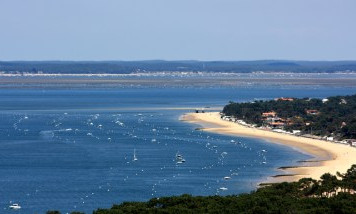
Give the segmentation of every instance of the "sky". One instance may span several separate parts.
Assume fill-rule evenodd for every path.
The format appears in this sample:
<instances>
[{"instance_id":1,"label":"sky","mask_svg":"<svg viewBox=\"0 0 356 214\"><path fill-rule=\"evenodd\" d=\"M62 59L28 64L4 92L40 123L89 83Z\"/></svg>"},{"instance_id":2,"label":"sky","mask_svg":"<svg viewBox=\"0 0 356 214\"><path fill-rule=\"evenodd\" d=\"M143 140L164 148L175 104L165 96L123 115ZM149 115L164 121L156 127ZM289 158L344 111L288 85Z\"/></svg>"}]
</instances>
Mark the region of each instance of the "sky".
<instances>
[{"instance_id":1,"label":"sky","mask_svg":"<svg viewBox=\"0 0 356 214\"><path fill-rule=\"evenodd\" d=\"M356 0L350 0L0 0L0 61L17 60L148 60L156 59L171 60L255 60L274 59L297 60L356 60Z\"/></svg>"}]
</instances>

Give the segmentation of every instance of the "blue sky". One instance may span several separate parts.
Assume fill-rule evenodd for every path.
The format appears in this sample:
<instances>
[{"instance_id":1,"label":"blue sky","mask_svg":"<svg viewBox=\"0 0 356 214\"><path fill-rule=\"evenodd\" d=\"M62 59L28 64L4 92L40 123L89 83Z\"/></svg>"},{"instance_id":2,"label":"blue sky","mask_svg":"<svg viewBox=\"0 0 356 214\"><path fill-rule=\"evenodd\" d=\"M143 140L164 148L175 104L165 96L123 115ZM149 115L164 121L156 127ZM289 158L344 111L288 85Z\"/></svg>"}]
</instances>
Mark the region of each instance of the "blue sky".
<instances>
[{"instance_id":1,"label":"blue sky","mask_svg":"<svg viewBox=\"0 0 356 214\"><path fill-rule=\"evenodd\" d=\"M181 60L248 60L271 59L309 60L356 60L356 0L350 0L124 0L0 0L0 60L145 60L150 59Z\"/></svg>"}]
</instances>

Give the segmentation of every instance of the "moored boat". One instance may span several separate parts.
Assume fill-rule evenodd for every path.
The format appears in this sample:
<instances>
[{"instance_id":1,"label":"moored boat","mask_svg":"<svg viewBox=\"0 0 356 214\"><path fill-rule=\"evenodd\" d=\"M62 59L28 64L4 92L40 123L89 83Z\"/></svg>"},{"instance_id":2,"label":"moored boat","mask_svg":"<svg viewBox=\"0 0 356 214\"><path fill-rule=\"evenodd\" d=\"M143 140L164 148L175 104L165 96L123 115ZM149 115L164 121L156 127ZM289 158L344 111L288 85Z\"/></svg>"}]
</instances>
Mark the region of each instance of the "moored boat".
<instances>
[{"instance_id":1,"label":"moored boat","mask_svg":"<svg viewBox=\"0 0 356 214\"><path fill-rule=\"evenodd\" d=\"M21 209L21 206L18 204L15 203L9 206L10 209L18 210L16 209Z\"/></svg>"}]
</instances>

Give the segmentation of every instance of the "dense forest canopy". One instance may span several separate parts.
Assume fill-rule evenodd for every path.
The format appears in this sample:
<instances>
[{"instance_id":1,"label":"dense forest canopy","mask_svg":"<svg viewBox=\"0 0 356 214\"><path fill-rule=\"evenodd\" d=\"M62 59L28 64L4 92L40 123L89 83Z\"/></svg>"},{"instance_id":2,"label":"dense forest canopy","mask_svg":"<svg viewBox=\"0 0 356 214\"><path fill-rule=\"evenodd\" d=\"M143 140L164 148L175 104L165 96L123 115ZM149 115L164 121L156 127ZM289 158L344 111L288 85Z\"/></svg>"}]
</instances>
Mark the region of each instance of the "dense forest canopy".
<instances>
[{"instance_id":1,"label":"dense forest canopy","mask_svg":"<svg viewBox=\"0 0 356 214\"><path fill-rule=\"evenodd\" d=\"M291 98L291 100L283 99L264 101L257 101L245 103L236 103L232 102L224 107L223 112L226 115L235 117L251 124L266 125L266 118L263 117L263 113L270 112L275 112L278 116L279 121L283 121L285 124L284 129L289 130L300 130L305 133L322 136L332 136L338 139L356 139L356 95L350 96L341 96L329 97L323 100L319 99L313 99L305 98L301 99Z\"/></svg>"},{"instance_id":2,"label":"dense forest canopy","mask_svg":"<svg viewBox=\"0 0 356 214\"><path fill-rule=\"evenodd\" d=\"M268 72L286 72L309 73L327 72L328 73L348 71L356 71L356 61L296 61L270 60L248 61L175 61L152 60L148 61L0 61L0 72L24 72L35 73L39 72L50 73L122 73L162 71L195 71L218 72L227 72L246 73L259 71Z\"/></svg>"},{"instance_id":3,"label":"dense forest canopy","mask_svg":"<svg viewBox=\"0 0 356 214\"><path fill-rule=\"evenodd\" d=\"M126 202L116 205L109 209L99 209L93 212L95 214L117 214L140 213L244 213L254 213L258 214L281 213L315 214L336 213L356 213L356 195L354 194L356 187L356 165L354 165L344 174L339 173L335 176L328 173L321 176L320 180L314 180L310 178L305 178L301 179L297 182L272 184L260 188L256 191L246 194L226 196L196 196L186 195L157 198L153 198L147 202ZM49 211L48 214L53 213L60 213L57 211Z\"/></svg>"}]
</instances>

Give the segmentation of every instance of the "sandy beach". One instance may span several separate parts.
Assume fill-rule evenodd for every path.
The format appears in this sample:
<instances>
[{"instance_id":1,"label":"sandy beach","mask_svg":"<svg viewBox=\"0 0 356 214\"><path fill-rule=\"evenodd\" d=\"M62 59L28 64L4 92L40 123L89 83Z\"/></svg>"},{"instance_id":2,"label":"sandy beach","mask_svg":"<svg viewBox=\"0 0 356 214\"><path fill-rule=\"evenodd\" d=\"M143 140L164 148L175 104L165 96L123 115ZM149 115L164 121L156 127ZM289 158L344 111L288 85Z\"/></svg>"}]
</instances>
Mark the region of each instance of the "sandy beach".
<instances>
[{"instance_id":1,"label":"sandy beach","mask_svg":"<svg viewBox=\"0 0 356 214\"><path fill-rule=\"evenodd\" d=\"M356 149L346 145L313 139L275 132L254 128L247 127L239 124L227 121L221 119L219 112L209 112L207 113L189 113L182 116L181 120L201 125L204 131L213 132L223 134L265 139L272 143L276 143L290 146L302 152L304 152L314 156L307 165L289 168L287 167L279 170L284 171L282 176L276 176L268 178L265 182L297 181L301 178L308 177L315 179L319 179L322 174L329 172L334 175L338 171L342 173L346 172L351 165L356 163Z\"/></svg>"}]
</instances>

